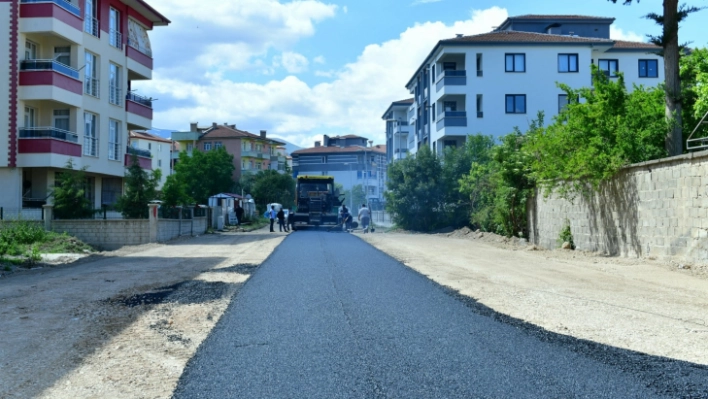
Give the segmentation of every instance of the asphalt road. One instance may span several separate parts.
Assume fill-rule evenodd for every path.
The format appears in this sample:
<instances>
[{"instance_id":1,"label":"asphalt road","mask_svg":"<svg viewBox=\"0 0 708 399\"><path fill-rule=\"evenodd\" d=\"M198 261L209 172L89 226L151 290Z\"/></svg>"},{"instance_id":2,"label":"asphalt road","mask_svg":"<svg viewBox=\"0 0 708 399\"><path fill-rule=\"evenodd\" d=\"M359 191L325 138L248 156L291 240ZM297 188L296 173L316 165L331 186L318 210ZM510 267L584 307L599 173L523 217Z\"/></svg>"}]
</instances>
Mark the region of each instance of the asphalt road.
<instances>
[{"instance_id":1,"label":"asphalt road","mask_svg":"<svg viewBox=\"0 0 708 399\"><path fill-rule=\"evenodd\" d=\"M253 274L187 367L174 394L175 398L651 398L708 397L708 370L703 366L640 354L554 334L497 314L470 299L465 299L434 283L350 234L315 231L299 231L290 235Z\"/></svg>"}]
</instances>

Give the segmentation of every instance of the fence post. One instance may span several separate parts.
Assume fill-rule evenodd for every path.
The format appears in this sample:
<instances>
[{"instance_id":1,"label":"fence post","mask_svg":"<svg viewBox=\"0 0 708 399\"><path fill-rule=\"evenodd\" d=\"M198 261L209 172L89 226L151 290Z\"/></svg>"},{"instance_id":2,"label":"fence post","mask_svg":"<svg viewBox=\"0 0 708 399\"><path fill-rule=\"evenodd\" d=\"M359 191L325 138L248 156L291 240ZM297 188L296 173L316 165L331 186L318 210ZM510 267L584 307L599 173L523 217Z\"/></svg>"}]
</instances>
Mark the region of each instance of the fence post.
<instances>
[{"instance_id":1,"label":"fence post","mask_svg":"<svg viewBox=\"0 0 708 399\"><path fill-rule=\"evenodd\" d=\"M182 205L177 207L178 211L178 221L179 219L178 228L178 237L181 237L182 233L182 227L183 209Z\"/></svg>"},{"instance_id":2,"label":"fence post","mask_svg":"<svg viewBox=\"0 0 708 399\"><path fill-rule=\"evenodd\" d=\"M155 203L149 203L149 242L157 242L158 238L158 210L159 204Z\"/></svg>"},{"instance_id":3,"label":"fence post","mask_svg":"<svg viewBox=\"0 0 708 399\"><path fill-rule=\"evenodd\" d=\"M4 208L2 207L0 207L0 220L4 220Z\"/></svg>"},{"instance_id":4,"label":"fence post","mask_svg":"<svg viewBox=\"0 0 708 399\"><path fill-rule=\"evenodd\" d=\"M190 229L190 236L194 236L194 214L195 206L189 206L190 218L191 218Z\"/></svg>"},{"instance_id":5,"label":"fence post","mask_svg":"<svg viewBox=\"0 0 708 399\"><path fill-rule=\"evenodd\" d=\"M46 231L51 231L52 226L53 214L53 205L43 205L43 217L44 227Z\"/></svg>"}]
</instances>

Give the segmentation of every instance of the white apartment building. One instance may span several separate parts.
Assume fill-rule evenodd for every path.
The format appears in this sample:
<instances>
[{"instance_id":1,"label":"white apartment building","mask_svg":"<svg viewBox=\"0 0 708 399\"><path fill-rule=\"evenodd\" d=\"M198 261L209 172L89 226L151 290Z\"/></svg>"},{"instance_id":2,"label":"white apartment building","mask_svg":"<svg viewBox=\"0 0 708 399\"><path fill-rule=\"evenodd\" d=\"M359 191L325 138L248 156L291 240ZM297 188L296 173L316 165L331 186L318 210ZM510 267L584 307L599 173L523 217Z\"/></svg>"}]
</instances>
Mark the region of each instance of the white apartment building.
<instances>
[{"instance_id":1,"label":"white apartment building","mask_svg":"<svg viewBox=\"0 0 708 399\"><path fill-rule=\"evenodd\" d=\"M172 141L150 133L144 132L137 132L131 131L129 135L129 154L134 153L139 156L151 156L151 170L161 170L161 178L159 183L157 189L161 190L168 176L172 173L171 162L171 157Z\"/></svg>"},{"instance_id":2,"label":"white apartment building","mask_svg":"<svg viewBox=\"0 0 708 399\"><path fill-rule=\"evenodd\" d=\"M0 147L8 150L0 151L0 180L4 188L0 193L0 206L11 209L36 207L47 201L57 177L71 158L76 168L86 168L88 195L96 209L103 204L113 204L122 192L130 130L145 130L151 127L153 109L151 98L137 95L131 88L133 82L152 79L153 60L148 32L156 26L166 26L171 22L143 0L0 0L0 57L8 61L0 63ZM150 169L151 160L141 156L141 164Z\"/></svg>"},{"instance_id":3,"label":"white apartment building","mask_svg":"<svg viewBox=\"0 0 708 399\"><path fill-rule=\"evenodd\" d=\"M407 87L414 96L412 103L407 110L408 133L396 128L402 115L401 101L393 103L383 118L387 121L387 145L393 148L388 159L393 160L397 149L414 153L423 145L428 145L435 152L440 153L444 147L461 145L469 134L482 134L498 137L511 133L516 126L524 132L540 110L544 111L547 124L569 100L556 83L563 83L575 88L591 86L591 64L595 64L611 78L622 72L628 89L634 85L655 86L664 81L663 59L659 54L661 49L653 44L613 40L609 38L609 28L614 19L608 18L579 16L526 15L508 18L496 31L470 36L459 35L451 39L439 41L409 81Z\"/></svg>"}]
</instances>

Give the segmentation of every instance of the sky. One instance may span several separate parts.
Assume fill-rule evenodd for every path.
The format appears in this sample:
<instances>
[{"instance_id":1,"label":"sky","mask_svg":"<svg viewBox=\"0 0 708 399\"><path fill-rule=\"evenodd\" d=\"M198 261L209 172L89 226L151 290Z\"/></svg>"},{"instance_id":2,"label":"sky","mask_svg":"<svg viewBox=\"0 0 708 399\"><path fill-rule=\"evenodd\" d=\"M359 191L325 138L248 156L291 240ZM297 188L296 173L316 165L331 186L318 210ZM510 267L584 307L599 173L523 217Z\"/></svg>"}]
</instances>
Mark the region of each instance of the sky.
<instances>
[{"instance_id":1,"label":"sky","mask_svg":"<svg viewBox=\"0 0 708 399\"><path fill-rule=\"evenodd\" d=\"M438 41L460 34L469 35L487 32L499 25L509 16L529 14L567 14L614 17L611 38L634 41L646 41L646 34L660 35L661 27L642 17L650 12L661 13L661 0L646 0L627 6L604 0L322 0L148 0L149 4L173 22L168 27L156 27L150 34L154 60L153 80L132 82L140 95L156 98L153 127L184 132L193 121L207 127L211 122L236 124L237 128L255 133L267 129L269 137L278 137L302 147L310 147L325 134L332 136L354 134L369 138L376 144L385 143L385 122L380 118L392 102L413 97L404 86ZM708 9L690 16L680 27L679 40L695 47L708 47L708 36L699 32L701 20L708 20ZM701 0L688 0L688 4L701 5Z\"/></svg>"}]
</instances>

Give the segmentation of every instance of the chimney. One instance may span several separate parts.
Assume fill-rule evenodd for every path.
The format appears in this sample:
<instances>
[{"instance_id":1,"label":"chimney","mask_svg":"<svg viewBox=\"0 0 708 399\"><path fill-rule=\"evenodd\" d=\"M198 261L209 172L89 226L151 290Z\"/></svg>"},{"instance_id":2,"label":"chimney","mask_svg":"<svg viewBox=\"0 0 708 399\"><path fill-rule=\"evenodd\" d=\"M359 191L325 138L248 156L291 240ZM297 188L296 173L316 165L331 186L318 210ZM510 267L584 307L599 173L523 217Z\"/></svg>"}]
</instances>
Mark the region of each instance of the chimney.
<instances>
[{"instance_id":1,"label":"chimney","mask_svg":"<svg viewBox=\"0 0 708 399\"><path fill-rule=\"evenodd\" d=\"M215 122L213 122L212 125L213 128L217 128L217 123Z\"/></svg>"},{"instance_id":2,"label":"chimney","mask_svg":"<svg viewBox=\"0 0 708 399\"><path fill-rule=\"evenodd\" d=\"M230 127L235 130L236 130L236 124L232 124Z\"/></svg>"},{"instance_id":3,"label":"chimney","mask_svg":"<svg viewBox=\"0 0 708 399\"><path fill-rule=\"evenodd\" d=\"M461 34L457 33L459 34L456 34L457 39L458 38L461 38L465 35Z\"/></svg>"},{"instance_id":4,"label":"chimney","mask_svg":"<svg viewBox=\"0 0 708 399\"><path fill-rule=\"evenodd\" d=\"M266 132L268 131L264 130L260 130L260 137L264 139L266 138Z\"/></svg>"},{"instance_id":5,"label":"chimney","mask_svg":"<svg viewBox=\"0 0 708 399\"><path fill-rule=\"evenodd\" d=\"M323 135L323 140L325 148L326 147L330 146L330 137L327 135Z\"/></svg>"},{"instance_id":6,"label":"chimney","mask_svg":"<svg viewBox=\"0 0 708 399\"><path fill-rule=\"evenodd\" d=\"M196 132L198 128L197 129L198 123L194 122L196 123L190 123L190 132Z\"/></svg>"},{"instance_id":7,"label":"chimney","mask_svg":"<svg viewBox=\"0 0 708 399\"><path fill-rule=\"evenodd\" d=\"M321 146L321 142L319 141L315 141L315 147L319 147Z\"/></svg>"}]
</instances>

